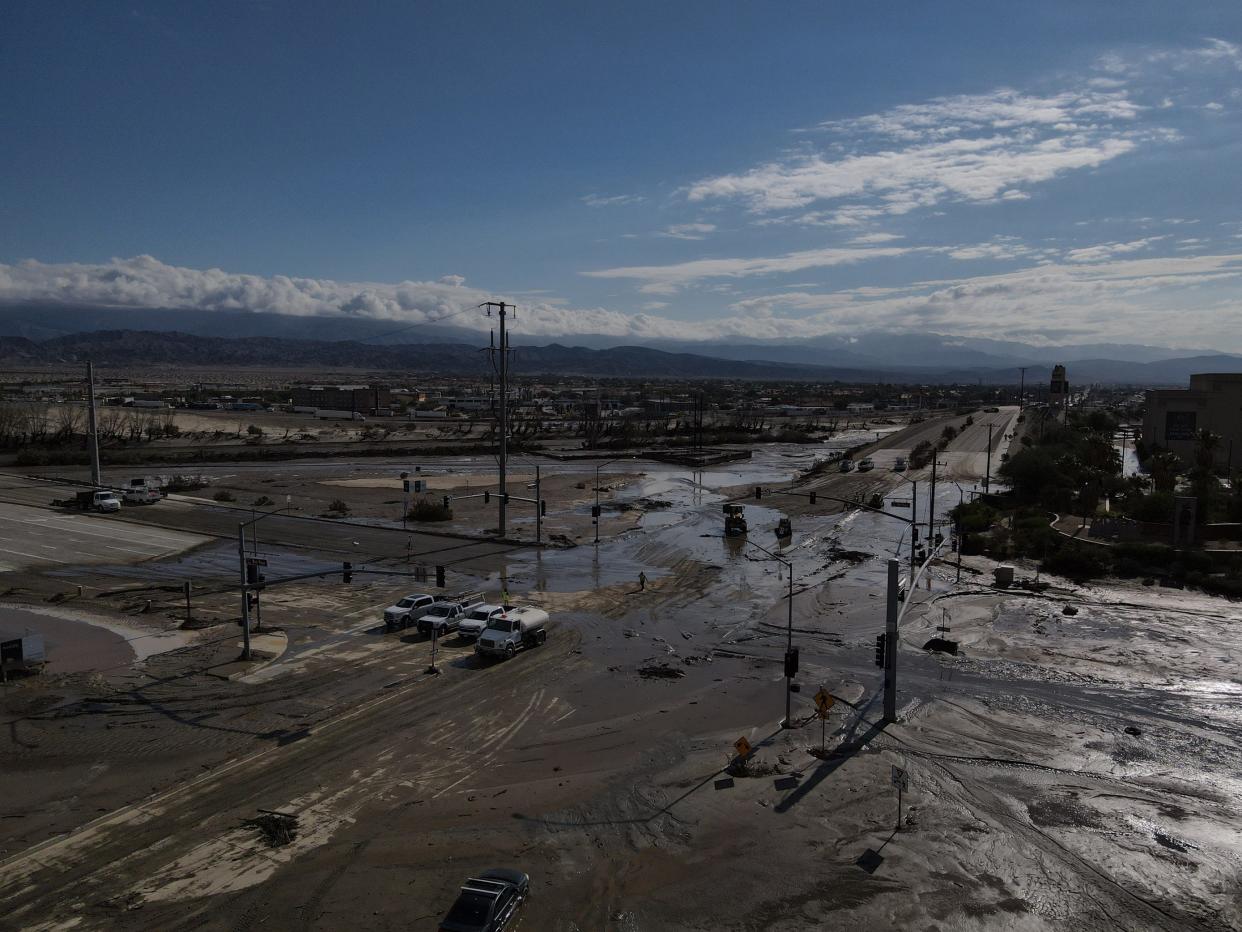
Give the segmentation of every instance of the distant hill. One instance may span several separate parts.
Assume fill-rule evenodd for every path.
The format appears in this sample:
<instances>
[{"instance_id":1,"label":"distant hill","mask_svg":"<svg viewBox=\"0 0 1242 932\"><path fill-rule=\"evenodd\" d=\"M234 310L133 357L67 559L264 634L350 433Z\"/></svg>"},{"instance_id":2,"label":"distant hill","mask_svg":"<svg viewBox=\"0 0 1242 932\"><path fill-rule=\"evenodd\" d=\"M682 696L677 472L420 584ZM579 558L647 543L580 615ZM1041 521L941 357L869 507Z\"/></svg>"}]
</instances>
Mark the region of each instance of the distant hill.
<instances>
[{"instance_id":1,"label":"distant hill","mask_svg":"<svg viewBox=\"0 0 1242 932\"><path fill-rule=\"evenodd\" d=\"M490 371L481 341L407 344L374 344L353 340L321 340L266 336L231 338L152 330L92 330L39 339L22 336L0 336L0 364L11 366L63 365L92 360L96 365L118 367L252 367L372 370L436 375L484 376ZM817 365L765 359L728 359L687 352L672 352L641 346L622 346L600 349L554 343L514 347L513 370L517 374L561 376L866 382L1018 384L1022 374L1014 366L907 366L867 364L865 356L850 357L857 365ZM1184 385L1195 372L1242 372L1242 356L1201 355L1147 362L1087 358L1068 365L1071 384ZM1049 379L1050 366L1029 365L1024 378L1032 391Z\"/></svg>"},{"instance_id":2,"label":"distant hill","mask_svg":"<svg viewBox=\"0 0 1242 932\"><path fill-rule=\"evenodd\" d=\"M1081 375L1094 367L1108 380L1169 382L1179 369L1177 365L1168 370L1115 369L1111 363L1151 363L1218 354L1209 349L1180 350L1132 344L1086 344L1038 347L1020 342L934 333L897 333L862 331L809 338L760 340L722 339L700 341L644 340L645 347L671 354L867 372L904 372L906 377L943 380L945 373L966 374L959 380L974 381L984 372L989 380L1018 382L1017 367L1028 366L1028 380L1055 363L1065 363ZM358 343L376 346L462 344L479 345L484 337L480 330L453 326L466 318L430 325L371 319L347 315L308 317L244 311L215 311L169 308L108 308L43 304L0 306L0 337L15 336L41 341L93 331L116 330L170 332L217 338L265 338ZM554 343L596 350L629 348L634 338L589 334L551 336L525 334L519 324L510 334L515 347L535 349Z\"/></svg>"}]
</instances>

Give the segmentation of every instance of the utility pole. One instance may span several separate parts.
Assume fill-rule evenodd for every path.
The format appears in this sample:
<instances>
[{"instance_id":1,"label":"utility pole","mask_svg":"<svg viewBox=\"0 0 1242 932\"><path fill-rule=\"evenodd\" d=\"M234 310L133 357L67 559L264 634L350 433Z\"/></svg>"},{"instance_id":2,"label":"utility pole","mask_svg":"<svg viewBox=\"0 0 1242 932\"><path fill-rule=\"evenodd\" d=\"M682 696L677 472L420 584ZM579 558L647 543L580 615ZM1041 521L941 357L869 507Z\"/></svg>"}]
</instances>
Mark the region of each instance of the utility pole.
<instances>
[{"instance_id":1,"label":"utility pole","mask_svg":"<svg viewBox=\"0 0 1242 932\"><path fill-rule=\"evenodd\" d=\"M492 315L492 309L496 308L499 321L499 366L496 365L495 350L493 350L493 367L498 369L500 381L499 419L499 471L498 528L500 537L506 536L507 526L507 483L508 383L508 360L509 346L506 328L507 312L515 307L504 302L493 302L489 301L479 306L487 308L488 317Z\"/></svg>"},{"instance_id":2,"label":"utility pole","mask_svg":"<svg viewBox=\"0 0 1242 932\"><path fill-rule=\"evenodd\" d=\"M884 722L896 722L896 678L899 576L899 562L895 559L889 559L888 566L887 605L884 668L885 675L884 686ZM912 576L911 587L914 581Z\"/></svg>"},{"instance_id":3,"label":"utility pole","mask_svg":"<svg viewBox=\"0 0 1242 932\"><path fill-rule=\"evenodd\" d=\"M94 486L100 486L102 481L98 442L93 369L93 362L87 361L88 423L88 444L90 460L91 481Z\"/></svg>"},{"instance_id":4,"label":"utility pole","mask_svg":"<svg viewBox=\"0 0 1242 932\"><path fill-rule=\"evenodd\" d=\"M934 535L935 505L935 499L937 472L938 461L935 454L933 453L931 476L930 482L931 484L929 496L930 500L928 506L929 513L928 524L927 540L931 541Z\"/></svg>"},{"instance_id":5,"label":"utility pole","mask_svg":"<svg viewBox=\"0 0 1242 932\"><path fill-rule=\"evenodd\" d=\"M911 480L912 486L911 514L912 518L910 548L910 579L912 584L914 579L916 564L916 552L919 535L918 528L917 480Z\"/></svg>"},{"instance_id":6,"label":"utility pole","mask_svg":"<svg viewBox=\"0 0 1242 932\"><path fill-rule=\"evenodd\" d=\"M985 477L984 483L985 493L990 493L990 469L993 438L993 425L989 421L988 428L988 440Z\"/></svg>"},{"instance_id":7,"label":"utility pole","mask_svg":"<svg viewBox=\"0 0 1242 932\"><path fill-rule=\"evenodd\" d=\"M244 532L245 524L239 524L238 539L241 581L241 612L243 632L243 650L241 659L247 661L251 660L249 606L249 595Z\"/></svg>"},{"instance_id":8,"label":"utility pole","mask_svg":"<svg viewBox=\"0 0 1242 932\"><path fill-rule=\"evenodd\" d=\"M537 543L541 543L541 526L542 520L543 502L541 494L541 485L540 468L537 464L535 467L535 499L537 535Z\"/></svg>"},{"instance_id":9,"label":"utility pole","mask_svg":"<svg viewBox=\"0 0 1242 932\"><path fill-rule=\"evenodd\" d=\"M1018 367L1020 372L1020 381L1019 404L1020 411L1024 404L1024 389L1025 373L1029 367L1024 366Z\"/></svg>"},{"instance_id":10,"label":"utility pole","mask_svg":"<svg viewBox=\"0 0 1242 932\"><path fill-rule=\"evenodd\" d=\"M787 625L787 642L786 657L788 658L792 652L792 633L793 611L793 566L792 561L787 564L789 572L788 606ZM788 729L793 727L791 713L792 676L789 670L787 660L786 665L786 706L784 727Z\"/></svg>"}]
</instances>

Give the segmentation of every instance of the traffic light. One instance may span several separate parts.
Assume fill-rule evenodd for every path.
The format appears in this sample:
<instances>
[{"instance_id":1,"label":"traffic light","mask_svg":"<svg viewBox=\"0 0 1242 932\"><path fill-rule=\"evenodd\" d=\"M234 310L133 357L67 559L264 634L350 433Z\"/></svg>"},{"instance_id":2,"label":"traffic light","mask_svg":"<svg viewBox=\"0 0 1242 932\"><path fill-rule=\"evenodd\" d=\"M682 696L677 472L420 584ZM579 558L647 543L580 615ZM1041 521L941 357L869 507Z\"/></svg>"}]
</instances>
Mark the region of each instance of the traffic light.
<instances>
[{"instance_id":1,"label":"traffic light","mask_svg":"<svg viewBox=\"0 0 1242 932\"><path fill-rule=\"evenodd\" d=\"M877 667L884 668L886 664L886 642L887 638L886 634L881 634L876 637L875 658L875 664Z\"/></svg>"},{"instance_id":2,"label":"traffic light","mask_svg":"<svg viewBox=\"0 0 1242 932\"><path fill-rule=\"evenodd\" d=\"M343 584L349 584L352 582L352 563L346 560L343 564Z\"/></svg>"},{"instance_id":3,"label":"traffic light","mask_svg":"<svg viewBox=\"0 0 1242 932\"><path fill-rule=\"evenodd\" d=\"M248 604L249 608L253 609L257 607L259 603L259 597L257 593L248 593L247 596Z\"/></svg>"},{"instance_id":4,"label":"traffic light","mask_svg":"<svg viewBox=\"0 0 1242 932\"><path fill-rule=\"evenodd\" d=\"M815 504L817 500L817 493L814 491L810 491L809 496L809 500L810 504Z\"/></svg>"},{"instance_id":5,"label":"traffic light","mask_svg":"<svg viewBox=\"0 0 1242 932\"><path fill-rule=\"evenodd\" d=\"M443 501L443 505L446 510L451 508L452 499L450 495L444 495L442 501Z\"/></svg>"},{"instance_id":6,"label":"traffic light","mask_svg":"<svg viewBox=\"0 0 1242 932\"><path fill-rule=\"evenodd\" d=\"M755 499L762 499L762 487L758 485L754 487L754 495Z\"/></svg>"},{"instance_id":7,"label":"traffic light","mask_svg":"<svg viewBox=\"0 0 1242 932\"><path fill-rule=\"evenodd\" d=\"M795 647L787 650L785 654L784 664L785 674L786 678L791 678L797 675L799 664L799 649Z\"/></svg>"},{"instance_id":8,"label":"traffic light","mask_svg":"<svg viewBox=\"0 0 1242 932\"><path fill-rule=\"evenodd\" d=\"M506 505L510 504L509 503L510 496L508 492L502 492L501 495L502 502Z\"/></svg>"},{"instance_id":9,"label":"traffic light","mask_svg":"<svg viewBox=\"0 0 1242 932\"><path fill-rule=\"evenodd\" d=\"M490 503L491 494L489 490L485 490L483 494L485 504Z\"/></svg>"},{"instance_id":10,"label":"traffic light","mask_svg":"<svg viewBox=\"0 0 1242 932\"><path fill-rule=\"evenodd\" d=\"M258 585L261 580L258 564L248 563L246 567L246 580L248 585L253 586Z\"/></svg>"},{"instance_id":11,"label":"traffic light","mask_svg":"<svg viewBox=\"0 0 1242 932\"><path fill-rule=\"evenodd\" d=\"M436 572L436 586L439 588L445 588L446 583L445 576L445 567L441 566L436 566L435 570Z\"/></svg>"},{"instance_id":12,"label":"traffic light","mask_svg":"<svg viewBox=\"0 0 1242 932\"><path fill-rule=\"evenodd\" d=\"M541 516L546 516L547 513L546 500L541 500L539 504Z\"/></svg>"}]
</instances>

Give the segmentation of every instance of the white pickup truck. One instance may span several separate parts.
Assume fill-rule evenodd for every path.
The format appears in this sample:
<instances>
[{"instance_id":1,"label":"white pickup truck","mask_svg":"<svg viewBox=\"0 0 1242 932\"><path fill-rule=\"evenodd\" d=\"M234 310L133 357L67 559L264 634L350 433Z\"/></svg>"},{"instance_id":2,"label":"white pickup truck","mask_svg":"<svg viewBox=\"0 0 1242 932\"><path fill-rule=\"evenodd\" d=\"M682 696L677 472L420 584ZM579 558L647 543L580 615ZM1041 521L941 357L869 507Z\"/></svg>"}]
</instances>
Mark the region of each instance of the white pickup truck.
<instances>
[{"instance_id":1,"label":"white pickup truck","mask_svg":"<svg viewBox=\"0 0 1242 932\"><path fill-rule=\"evenodd\" d=\"M418 632L423 635L434 635L442 637L451 631L457 630L460 623L468 613L483 603L482 593L469 593L437 602L418 619L417 626Z\"/></svg>"},{"instance_id":2,"label":"white pickup truck","mask_svg":"<svg viewBox=\"0 0 1242 932\"><path fill-rule=\"evenodd\" d=\"M475 606L459 623L458 632L460 637L469 638L478 638L487 627L491 619L504 612L503 606L492 604L483 604Z\"/></svg>"},{"instance_id":3,"label":"white pickup truck","mask_svg":"<svg viewBox=\"0 0 1242 932\"><path fill-rule=\"evenodd\" d=\"M419 593L414 593L406 596L384 610L384 619L385 629L390 632L395 631L408 626L412 615L415 619L438 601L440 597Z\"/></svg>"},{"instance_id":4,"label":"white pickup truck","mask_svg":"<svg viewBox=\"0 0 1242 932\"><path fill-rule=\"evenodd\" d=\"M510 609L492 619L476 643L476 652L482 657L511 657L519 650L541 645L546 641L546 626L549 620L548 612L532 607L519 607Z\"/></svg>"}]
</instances>

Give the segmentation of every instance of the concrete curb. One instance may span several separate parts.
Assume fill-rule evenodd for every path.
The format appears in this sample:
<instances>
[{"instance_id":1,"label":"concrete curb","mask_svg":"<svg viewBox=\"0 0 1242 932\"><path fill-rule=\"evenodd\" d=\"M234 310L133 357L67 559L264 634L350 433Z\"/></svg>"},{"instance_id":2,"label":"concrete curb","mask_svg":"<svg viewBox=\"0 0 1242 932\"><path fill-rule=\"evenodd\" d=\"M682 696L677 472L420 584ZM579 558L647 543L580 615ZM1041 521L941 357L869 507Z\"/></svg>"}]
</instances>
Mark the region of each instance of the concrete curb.
<instances>
[{"instance_id":1,"label":"concrete curb","mask_svg":"<svg viewBox=\"0 0 1242 932\"><path fill-rule=\"evenodd\" d=\"M206 669L205 674L224 680L234 681L258 671L280 659L288 649L288 638L284 631L257 634L251 637L251 650L262 655L262 660L250 661L235 660ZM244 641L239 639L236 643L239 654L243 648Z\"/></svg>"}]
</instances>

